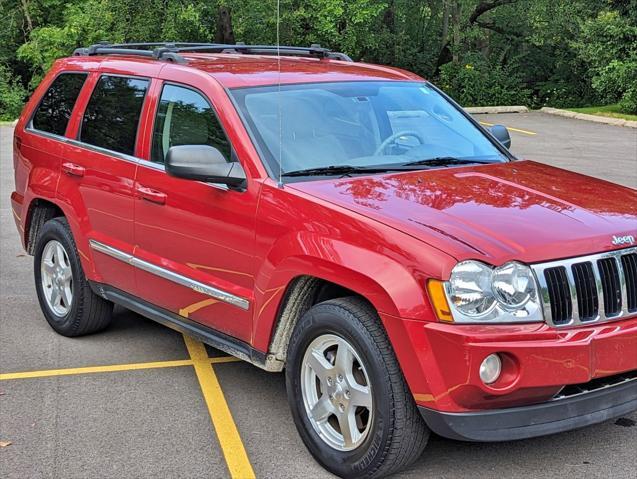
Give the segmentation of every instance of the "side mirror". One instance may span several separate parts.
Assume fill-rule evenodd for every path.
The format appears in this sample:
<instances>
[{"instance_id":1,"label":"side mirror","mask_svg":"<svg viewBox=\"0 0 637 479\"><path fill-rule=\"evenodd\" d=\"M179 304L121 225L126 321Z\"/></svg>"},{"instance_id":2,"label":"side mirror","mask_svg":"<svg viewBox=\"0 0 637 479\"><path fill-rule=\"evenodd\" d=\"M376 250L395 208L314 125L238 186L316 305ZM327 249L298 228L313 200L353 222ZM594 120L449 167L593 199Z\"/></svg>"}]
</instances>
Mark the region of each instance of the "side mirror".
<instances>
[{"instance_id":1,"label":"side mirror","mask_svg":"<svg viewBox=\"0 0 637 479\"><path fill-rule=\"evenodd\" d=\"M175 177L212 183L224 184L235 189L239 189L245 186L246 178L245 172L239 162L227 162L222 153L216 148L206 145L180 145L169 148L165 161L165 169L168 174Z\"/></svg>"},{"instance_id":2,"label":"side mirror","mask_svg":"<svg viewBox=\"0 0 637 479\"><path fill-rule=\"evenodd\" d=\"M490 129L491 134L504 146L509 150L511 145L511 140L510 135L506 127L502 125L492 125Z\"/></svg>"}]
</instances>

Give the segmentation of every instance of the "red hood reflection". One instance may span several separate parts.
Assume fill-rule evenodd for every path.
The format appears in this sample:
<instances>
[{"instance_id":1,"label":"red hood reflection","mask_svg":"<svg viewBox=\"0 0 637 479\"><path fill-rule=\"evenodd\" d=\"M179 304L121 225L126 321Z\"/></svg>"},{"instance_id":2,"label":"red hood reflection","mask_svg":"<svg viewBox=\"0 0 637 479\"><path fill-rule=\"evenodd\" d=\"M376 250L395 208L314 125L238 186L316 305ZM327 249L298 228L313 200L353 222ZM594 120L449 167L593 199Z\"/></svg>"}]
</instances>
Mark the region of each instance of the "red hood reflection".
<instances>
[{"instance_id":1,"label":"red hood reflection","mask_svg":"<svg viewBox=\"0 0 637 479\"><path fill-rule=\"evenodd\" d=\"M530 161L510 163L453 168L341 179L295 183L291 187L370 217L402 231L452 255L459 260L470 258L481 258L496 265L511 259L533 262L617 249L612 243L613 235L637 235L637 190Z\"/></svg>"}]
</instances>

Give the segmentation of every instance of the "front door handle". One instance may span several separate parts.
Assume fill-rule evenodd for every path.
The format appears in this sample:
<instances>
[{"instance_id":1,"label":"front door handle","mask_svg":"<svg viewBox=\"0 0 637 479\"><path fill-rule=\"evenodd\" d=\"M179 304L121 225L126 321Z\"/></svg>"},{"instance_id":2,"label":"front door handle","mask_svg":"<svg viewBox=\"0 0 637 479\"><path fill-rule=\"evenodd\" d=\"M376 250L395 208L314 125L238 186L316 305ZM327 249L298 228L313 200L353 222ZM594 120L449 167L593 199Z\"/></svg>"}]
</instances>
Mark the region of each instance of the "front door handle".
<instances>
[{"instance_id":1,"label":"front door handle","mask_svg":"<svg viewBox=\"0 0 637 479\"><path fill-rule=\"evenodd\" d=\"M137 191L140 197L145 200L153 202L159 204L165 204L167 196L165 193L142 186L138 186Z\"/></svg>"},{"instance_id":2,"label":"front door handle","mask_svg":"<svg viewBox=\"0 0 637 479\"><path fill-rule=\"evenodd\" d=\"M85 168L79 165L73 163L67 162L66 162L62 164L62 171L71 176L83 177L85 173Z\"/></svg>"}]
</instances>

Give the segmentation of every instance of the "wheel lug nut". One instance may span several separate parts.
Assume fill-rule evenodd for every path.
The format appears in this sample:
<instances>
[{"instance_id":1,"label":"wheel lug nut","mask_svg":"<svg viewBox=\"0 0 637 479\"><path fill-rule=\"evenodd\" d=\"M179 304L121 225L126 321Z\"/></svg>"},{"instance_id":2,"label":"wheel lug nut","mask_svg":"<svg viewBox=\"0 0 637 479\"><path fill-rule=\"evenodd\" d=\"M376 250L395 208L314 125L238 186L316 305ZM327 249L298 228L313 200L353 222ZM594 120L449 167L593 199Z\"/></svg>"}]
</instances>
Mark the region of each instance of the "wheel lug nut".
<instances>
[{"instance_id":1,"label":"wheel lug nut","mask_svg":"<svg viewBox=\"0 0 637 479\"><path fill-rule=\"evenodd\" d=\"M345 396L348 400L350 397L350 392L351 391L347 390L345 392Z\"/></svg>"},{"instance_id":2,"label":"wheel lug nut","mask_svg":"<svg viewBox=\"0 0 637 479\"><path fill-rule=\"evenodd\" d=\"M341 382L343 381L343 377L340 373L338 376L338 381Z\"/></svg>"},{"instance_id":3,"label":"wheel lug nut","mask_svg":"<svg viewBox=\"0 0 637 479\"><path fill-rule=\"evenodd\" d=\"M344 412L345 408L343 404L341 404L343 403L339 404L339 410L342 412Z\"/></svg>"},{"instance_id":4,"label":"wheel lug nut","mask_svg":"<svg viewBox=\"0 0 637 479\"><path fill-rule=\"evenodd\" d=\"M331 377L327 377L327 384L331 386L333 382L332 378Z\"/></svg>"}]
</instances>

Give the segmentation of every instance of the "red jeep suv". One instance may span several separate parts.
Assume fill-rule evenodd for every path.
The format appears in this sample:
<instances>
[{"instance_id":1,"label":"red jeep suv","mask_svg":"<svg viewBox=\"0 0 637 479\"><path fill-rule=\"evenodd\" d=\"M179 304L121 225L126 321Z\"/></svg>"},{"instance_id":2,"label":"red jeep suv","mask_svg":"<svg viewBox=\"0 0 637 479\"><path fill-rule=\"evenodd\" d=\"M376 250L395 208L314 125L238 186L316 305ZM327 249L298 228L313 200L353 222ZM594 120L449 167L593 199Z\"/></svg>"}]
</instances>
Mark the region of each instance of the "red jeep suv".
<instances>
[{"instance_id":1,"label":"red jeep suv","mask_svg":"<svg viewBox=\"0 0 637 479\"><path fill-rule=\"evenodd\" d=\"M565 431L637 411L637 190L511 156L509 133L501 126L486 130L440 90L414 74L393 68L353 62L346 55L320 48L164 43L158 44L94 45L56 62L27 105L15 129L13 210L25 249L34 256L35 283L42 311L55 332L74 337L106 328L115 303L270 371L285 371L291 413L306 447L325 468L342 477L384 477L419 457L431 431L450 438L472 441L506 441Z\"/></svg>"}]
</instances>

